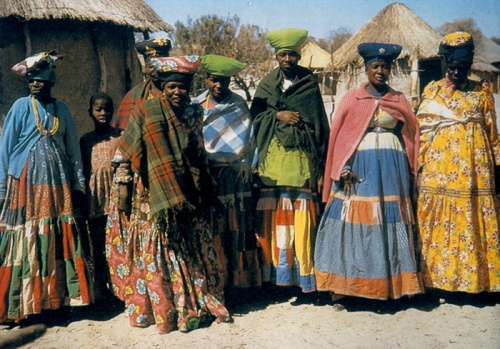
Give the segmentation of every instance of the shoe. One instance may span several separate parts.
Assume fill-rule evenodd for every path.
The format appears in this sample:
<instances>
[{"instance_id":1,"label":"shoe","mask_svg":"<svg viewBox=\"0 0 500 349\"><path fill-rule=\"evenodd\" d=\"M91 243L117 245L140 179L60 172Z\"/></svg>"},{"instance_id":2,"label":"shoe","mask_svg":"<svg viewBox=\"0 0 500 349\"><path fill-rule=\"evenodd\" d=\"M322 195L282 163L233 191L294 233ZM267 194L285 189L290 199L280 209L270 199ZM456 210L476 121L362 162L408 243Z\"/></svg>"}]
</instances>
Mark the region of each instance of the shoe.
<instances>
[{"instance_id":1,"label":"shoe","mask_svg":"<svg viewBox=\"0 0 500 349\"><path fill-rule=\"evenodd\" d=\"M315 292L306 293L302 293L297 296L296 300L290 303L292 306L296 306L305 304L309 304L316 305L318 302L318 292L314 291Z\"/></svg>"}]
</instances>

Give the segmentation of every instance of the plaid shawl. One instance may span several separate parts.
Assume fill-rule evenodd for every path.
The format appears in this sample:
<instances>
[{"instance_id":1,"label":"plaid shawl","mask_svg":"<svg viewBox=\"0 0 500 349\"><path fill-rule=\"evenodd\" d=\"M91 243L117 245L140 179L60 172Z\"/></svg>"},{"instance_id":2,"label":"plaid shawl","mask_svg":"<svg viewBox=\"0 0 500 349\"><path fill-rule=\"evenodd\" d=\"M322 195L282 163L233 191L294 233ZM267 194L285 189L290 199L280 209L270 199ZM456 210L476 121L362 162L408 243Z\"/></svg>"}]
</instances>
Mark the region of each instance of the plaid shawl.
<instances>
[{"instance_id":1,"label":"plaid shawl","mask_svg":"<svg viewBox=\"0 0 500 349\"><path fill-rule=\"evenodd\" d=\"M266 76L259 84L252 103L251 111L258 152L259 164L264 162L271 139L276 136L284 147L290 149L300 149L307 154L312 165L311 169L317 172L312 174L317 177L322 175L329 131L329 126L317 80L310 70L297 65L298 80L286 90L282 92L283 75L279 67ZM276 118L277 112L282 110L298 111L305 122L303 127L297 127L281 121Z\"/></svg>"},{"instance_id":2,"label":"plaid shawl","mask_svg":"<svg viewBox=\"0 0 500 349\"><path fill-rule=\"evenodd\" d=\"M252 140L252 129L250 113L247 104L243 98L231 92L231 95L212 109L204 109L204 118L203 129L205 149L209 160L219 163L230 163L235 161L244 159L251 162L254 148L254 143ZM206 102L209 94L209 89L193 100L203 106Z\"/></svg>"},{"instance_id":3,"label":"plaid shawl","mask_svg":"<svg viewBox=\"0 0 500 349\"><path fill-rule=\"evenodd\" d=\"M177 117L167 102L158 98L140 102L132 112L128 127L124 130L119 147L125 161L129 161L133 171L140 174L150 193L150 199L151 213L154 214L165 209L173 209L185 207L196 207L203 201L207 203L202 197L204 188L209 176L206 170L206 163L203 150L202 125L202 109L198 104L189 106L182 117Z\"/></svg>"},{"instance_id":4,"label":"plaid shawl","mask_svg":"<svg viewBox=\"0 0 500 349\"><path fill-rule=\"evenodd\" d=\"M162 95L162 91L156 88L156 87L150 79L146 79L146 80L132 88L123 98L118 109L116 113L113 117L111 122L111 126L116 128L125 129L129 121L131 112L134 107L139 101L159 97Z\"/></svg>"}]
</instances>

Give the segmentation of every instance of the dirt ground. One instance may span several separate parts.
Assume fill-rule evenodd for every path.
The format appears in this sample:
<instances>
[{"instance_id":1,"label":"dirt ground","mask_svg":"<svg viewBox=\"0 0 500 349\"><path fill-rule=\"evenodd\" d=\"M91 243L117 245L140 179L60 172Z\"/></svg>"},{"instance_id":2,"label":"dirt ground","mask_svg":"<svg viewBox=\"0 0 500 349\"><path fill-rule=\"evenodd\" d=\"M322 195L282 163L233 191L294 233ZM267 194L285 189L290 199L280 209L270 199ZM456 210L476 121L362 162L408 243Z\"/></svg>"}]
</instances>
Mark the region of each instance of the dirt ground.
<instances>
[{"instance_id":1,"label":"dirt ground","mask_svg":"<svg viewBox=\"0 0 500 349\"><path fill-rule=\"evenodd\" d=\"M266 293L262 292L252 297L241 297L240 304L230 307L234 322L220 324L212 323L186 334L177 331L162 335L158 334L154 326L146 328L132 328L123 312L123 305L109 306L94 306L77 308L65 319L52 318L44 335L33 342L20 348L132 348L136 349L157 348L287 348L291 349L322 348L499 348L500 338L500 294L484 294L469 296L462 294L429 294L393 301L376 301L349 297L340 301L346 309L338 312L332 305L319 306L307 304L296 306L291 305L297 290L284 289ZM0 337L17 332L19 328L0 328Z\"/></svg>"}]
</instances>

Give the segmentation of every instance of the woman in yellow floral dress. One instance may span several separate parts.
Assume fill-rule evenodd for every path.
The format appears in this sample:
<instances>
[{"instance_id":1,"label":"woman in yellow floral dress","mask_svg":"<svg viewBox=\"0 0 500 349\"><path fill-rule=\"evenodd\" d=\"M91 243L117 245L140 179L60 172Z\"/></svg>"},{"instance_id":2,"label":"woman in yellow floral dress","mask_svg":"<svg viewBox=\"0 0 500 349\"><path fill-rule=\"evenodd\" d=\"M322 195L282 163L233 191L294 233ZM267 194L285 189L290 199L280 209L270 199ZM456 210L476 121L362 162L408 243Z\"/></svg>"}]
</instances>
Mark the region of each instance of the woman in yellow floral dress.
<instances>
[{"instance_id":1,"label":"woman in yellow floral dress","mask_svg":"<svg viewBox=\"0 0 500 349\"><path fill-rule=\"evenodd\" d=\"M472 293L500 291L500 242L499 231L500 205L495 186L495 167L500 165L500 150L493 97L490 91L483 89L480 83L468 79L474 55L473 39L469 33L458 32L445 35L438 52L445 57L446 75L444 79L432 82L425 88L417 116L421 127L420 178L418 209L422 271L426 287L444 290Z\"/></svg>"}]
</instances>

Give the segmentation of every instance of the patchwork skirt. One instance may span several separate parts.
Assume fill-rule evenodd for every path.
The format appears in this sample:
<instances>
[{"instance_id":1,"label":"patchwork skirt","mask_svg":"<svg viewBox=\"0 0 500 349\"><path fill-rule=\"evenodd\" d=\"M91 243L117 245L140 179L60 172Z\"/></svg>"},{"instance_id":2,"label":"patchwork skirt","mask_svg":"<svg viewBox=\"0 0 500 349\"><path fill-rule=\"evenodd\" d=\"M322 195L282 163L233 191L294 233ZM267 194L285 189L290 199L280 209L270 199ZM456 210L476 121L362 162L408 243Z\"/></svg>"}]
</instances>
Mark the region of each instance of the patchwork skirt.
<instances>
[{"instance_id":1,"label":"patchwork skirt","mask_svg":"<svg viewBox=\"0 0 500 349\"><path fill-rule=\"evenodd\" d=\"M91 275L92 265L85 257L84 244L88 242L87 231L81 231L76 224L71 196L71 178L70 165L51 137L41 137L30 152L25 166L19 178L8 177L6 199L0 217L0 322L21 319L31 314L37 314L46 309L56 309L65 305L86 305L92 301Z\"/></svg>"},{"instance_id":2,"label":"patchwork skirt","mask_svg":"<svg viewBox=\"0 0 500 349\"><path fill-rule=\"evenodd\" d=\"M384 300L390 298L396 299L404 295L419 294L423 289L415 253L416 237L416 225L411 197L410 174L407 158L399 140L392 132L380 133L370 132L365 135L353 156L352 171L363 181L355 184L356 194L347 198L344 194L344 188L341 182L333 182L329 201L319 225L315 249L315 265L318 290L331 291L338 294Z\"/></svg>"}]
</instances>

